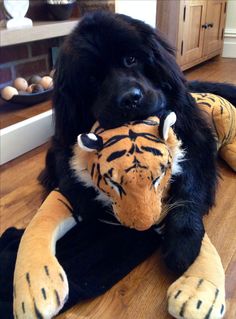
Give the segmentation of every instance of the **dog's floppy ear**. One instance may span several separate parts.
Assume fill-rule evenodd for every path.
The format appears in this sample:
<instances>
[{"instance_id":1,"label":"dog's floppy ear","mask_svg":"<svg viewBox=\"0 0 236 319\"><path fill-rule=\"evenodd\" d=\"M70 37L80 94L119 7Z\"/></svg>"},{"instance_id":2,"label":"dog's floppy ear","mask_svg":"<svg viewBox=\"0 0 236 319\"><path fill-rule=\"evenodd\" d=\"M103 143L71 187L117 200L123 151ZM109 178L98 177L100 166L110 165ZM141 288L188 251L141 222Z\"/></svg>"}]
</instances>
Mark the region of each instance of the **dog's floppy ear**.
<instances>
[{"instance_id":1,"label":"dog's floppy ear","mask_svg":"<svg viewBox=\"0 0 236 319\"><path fill-rule=\"evenodd\" d=\"M149 37L148 44L152 51L152 55L151 62L153 66L152 73L154 81L158 81L163 90L173 91L172 92L181 90L185 86L186 82L185 78L179 66L176 61L175 55L175 51L167 41L163 37L158 31L156 31L151 33Z\"/></svg>"},{"instance_id":2,"label":"dog's floppy ear","mask_svg":"<svg viewBox=\"0 0 236 319\"><path fill-rule=\"evenodd\" d=\"M80 148L88 152L91 152L96 150L98 151L102 149L103 147L103 142L102 137L93 133L90 133L86 134L80 134L77 139L78 144Z\"/></svg>"},{"instance_id":3,"label":"dog's floppy ear","mask_svg":"<svg viewBox=\"0 0 236 319\"><path fill-rule=\"evenodd\" d=\"M60 144L66 146L74 144L78 135L78 134L84 132L89 131L94 122L94 120L90 112L90 103L87 101L86 94L89 96L88 92L82 86L86 82L82 68L79 55L79 49L77 53L72 47L71 34L62 46L57 60L55 73L54 76L54 90L53 103L55 114L55 137Z\"/></svg>"},{"instance_id":4,"label":"dog's floppy ear","mask_svg":"<svg viewBox=\"0 0 236 319\"><path fill-rule=\"evenodd\" d=\"M174 125L176 121L176 116L175 112L169 112L160 117L160 123L158 129L159 129L159 133L160 137L166 141L168 139L169 131L170 127Z\"/></svg>"},{"instance_id":5,"label":"dog's floppy ear","mask_svg":"<svg viewBox=\"0 0 236 319\"><path fill-rule=\"evenodd\" d=\"M186 81L184 76L181 70L176 61L175 54L175 50L172 46L164 37L159 31L154 29L150 26L141 21L133 19L130 23L134 25L141 35L142 35L145 48L148 48L149 62L147 66L147 71L153 82L158 84L158 87L160 87L164 90L171 91L172 95L174 95L173 90L179 92L180 88L186 85Z\"/></svg>"}]
</instances>

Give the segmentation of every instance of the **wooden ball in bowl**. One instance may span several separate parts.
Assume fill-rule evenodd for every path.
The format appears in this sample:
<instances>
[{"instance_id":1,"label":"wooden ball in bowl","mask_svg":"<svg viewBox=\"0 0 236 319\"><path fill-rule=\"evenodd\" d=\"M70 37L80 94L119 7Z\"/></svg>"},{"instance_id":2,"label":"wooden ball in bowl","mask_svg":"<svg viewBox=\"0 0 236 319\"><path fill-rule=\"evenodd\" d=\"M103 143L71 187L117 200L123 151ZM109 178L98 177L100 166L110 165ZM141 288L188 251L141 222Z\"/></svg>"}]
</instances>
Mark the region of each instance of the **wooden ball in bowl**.
<instances>
[{"instance_id":1,"label":"wooden ball in bowl","mask_svg":"<svg viewBox=\"0 0 236 319\"><path fill-rule=\"evenodd\" d=\"M42 78L42 77L38 75L34 75L30 77L29 82L28 80L29 85L34 84L39 84Z\"/></svg>"},{"instance_id":2,"label":"wooden ball in bowl","mask_svg":"<svg viewBox=\"0 0 236 319\"><path fill-rule=\"evenodd\" d=\"M27 87L28 87L28 83L24 78L20 77L16 78L13 82L13 85L17 90L26 91Z\"/></svg>"},{"instance_id":3,"label":"wooden ball in bowl","mask_svg":"<svg viewBox=\"0 0 236 319\"><path fill-rule=\"evenodd\" d=\"M30 93L39 93L44 91L44 89L42 85L40 84L32 84L27 88L27 92Z\"/></svg>"},{"instance_id":4,"label":"wooden ball in bowl","mask_svg":"<svg viewBox=\"0 0 236 319\"><path fill-rule=\"evenodd\" d=\"M47 90L53 87L53 79L49 76L44 76L39 83L39 84L43 86L44 89Z\"/></svg>"},{"instance_id":5,"label":"wooden ball in bowl","mask_svg":"<svg viewBox=\"0 0 236 319\"><path fill-rule=\"evenodd\" d=\"M9 100L15 95L18 95L18 90L15 88L10 86L6 86L6 87L2 89L1 94L2 98L8 101Z\"/></svg>"}]
</instances>

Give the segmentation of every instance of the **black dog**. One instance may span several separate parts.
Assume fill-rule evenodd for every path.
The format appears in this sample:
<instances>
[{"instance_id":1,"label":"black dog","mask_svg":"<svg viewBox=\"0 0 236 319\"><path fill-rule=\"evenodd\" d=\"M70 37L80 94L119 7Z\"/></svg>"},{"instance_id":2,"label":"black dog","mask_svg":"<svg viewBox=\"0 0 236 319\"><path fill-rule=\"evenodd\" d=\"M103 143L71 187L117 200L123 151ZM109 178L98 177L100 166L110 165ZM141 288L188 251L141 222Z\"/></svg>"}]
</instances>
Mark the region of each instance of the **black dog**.
<instances>
[{"instance_id":1,"label":"black dog","mask_svg":"<svg viewBox=\"0 0 236 319\"><path fill-rule=\"evenodd\" d=\"M217 182L216 153L216 146L211 132L204 121L190 94L188 89L199 91L210 91L214 93L220 93L232 102L236 102L236 90L233 86L195 83L188 84L175 60L173 49L160 34L150 27L142 22L123 15L100 12L96 12L85 17L66 40L59 56L55 76L55 93L54 98L55 120L55 135L46 159L46 168L40 177L41 183L50 191L57 186L68 197L74 208L85 220L102 213L103 207L94 199L96 194L93 188L84 188L73 176L69 165L69 161L72 154L72 147L79 133L88 132L96 120L100 121L101 125L106 128L115 127L129 120L144 118L154 114L160 116L169 109L176 112L178 120L174 128L186 151L186 160L181 163L183 173L174 179L169 194L171 202L181 201L185 203L183 207L174 208L166 220L166 230L163 242L164 257L169 267L179 272L186 270L199 253L201 242L204 232L202 217L214 203L215 191Z\"/></svg>"}]
</instances>

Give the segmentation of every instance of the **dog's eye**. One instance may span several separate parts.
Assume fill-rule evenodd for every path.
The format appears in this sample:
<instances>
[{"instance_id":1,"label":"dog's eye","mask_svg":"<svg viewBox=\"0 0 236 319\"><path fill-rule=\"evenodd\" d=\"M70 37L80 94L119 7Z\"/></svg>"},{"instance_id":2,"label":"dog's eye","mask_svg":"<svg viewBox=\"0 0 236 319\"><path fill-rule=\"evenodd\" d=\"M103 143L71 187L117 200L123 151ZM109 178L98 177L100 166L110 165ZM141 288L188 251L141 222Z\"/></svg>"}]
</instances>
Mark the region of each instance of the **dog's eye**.
<instances>
[{"instance_id":1,"label":"dog's eye","mask_svg":"<svg viewBox=\"0 0 236 319\"><path fill-rule=\"evenodd\" d=\"M123 58L125 59L123 60L125 67L130 67L135 65L136 63L137 65L137 61L136 57L132 56L128 56Z\"/></svg>"}]
</instances>

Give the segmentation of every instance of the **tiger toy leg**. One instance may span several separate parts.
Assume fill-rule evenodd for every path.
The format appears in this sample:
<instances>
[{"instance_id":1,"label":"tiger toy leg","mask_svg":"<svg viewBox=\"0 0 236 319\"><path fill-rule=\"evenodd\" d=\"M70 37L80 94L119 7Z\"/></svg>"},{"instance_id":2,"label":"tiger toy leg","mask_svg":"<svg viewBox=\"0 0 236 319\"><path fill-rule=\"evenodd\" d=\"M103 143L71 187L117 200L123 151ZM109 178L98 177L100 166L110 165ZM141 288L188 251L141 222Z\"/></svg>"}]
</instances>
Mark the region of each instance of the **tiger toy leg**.
<instances>
[{"instance_id":1,"label":"tiger toy leg","mask_svg":"<svg viewBox=\"0 0 236 319\"><path fill-rule=\"evenodd\" d=\"M226 145L220 149L219 153L221 158L225 160L232 169L236 172L236 136L235 138L232 142L232 143Z\"/></svg>"},{"instance_id":2,"label":"tiger toy leg","mask_svg":"<svg viewBox=\"0 0 236 319\"><path fill-rule=\"evenodd\" d=\"M75 221L71 214L71 208L69 203L61 193L53 190L49 195L25 231L19 246L14 275L14 319L34 319L42 318L46 319L51 318L58 313L63 306L68 296L68 285L67 276L55 257L55 249L56 241L66 233L71 228L75 225Z\"/></svg>"},{"instance_id":3,"label":"tiger toy leg","mask_svg":"<svg viewBox=\"0 0 236 319\"><path fill-rule=\"evenodd\" d=\"M203 239L199 256L184 274L170 286L167 293L168 299L168 310L170 314L176 318L189 319L218 319L223 318L225 311L225 276L223 267L219 256L215 248L210 241L206 233Z\"/></svg>"}]
</instances>

